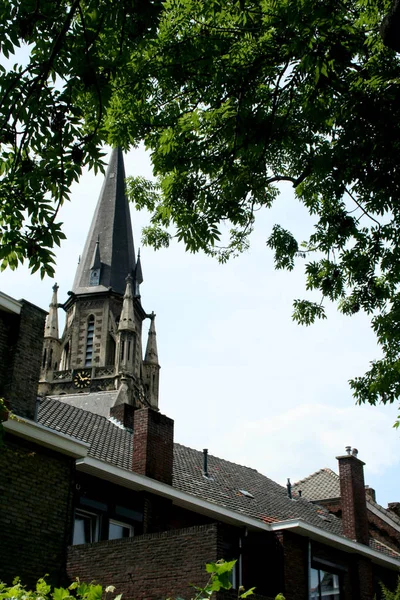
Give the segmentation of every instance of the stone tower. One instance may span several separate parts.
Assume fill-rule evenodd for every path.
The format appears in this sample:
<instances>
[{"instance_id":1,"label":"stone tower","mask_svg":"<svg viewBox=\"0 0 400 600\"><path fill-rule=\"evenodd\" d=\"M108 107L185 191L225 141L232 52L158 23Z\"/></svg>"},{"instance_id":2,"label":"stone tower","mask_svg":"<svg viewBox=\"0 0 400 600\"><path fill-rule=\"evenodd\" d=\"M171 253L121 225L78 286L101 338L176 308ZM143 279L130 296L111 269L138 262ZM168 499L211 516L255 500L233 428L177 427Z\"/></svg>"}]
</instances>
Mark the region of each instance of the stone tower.
<instances>
[{"instance_id":1,"label":"stone tower","mask_svg":"<svg viewBox=\"0 0 400 600\"><path fill-rule=\"evenodd\" d=\"M113 149L104 182L69 298L63 305L57 304L57 285L53 289L53 295L46 324L39 391L40 395L52 395L67 403L107 416L113 406L124 403L139 408L147 406L158 409L158 389L159 367L155 340L154 313L147 315L141 304L140 285L143 281L140 255L136 261L128 201L125 194L125 175L122 150ZM142 356L142 324L147 317L151 321L145 361ZM61 306L66 312L66 322L63 335L59 340L57 310Z\"/></svg>"}]
</instances>

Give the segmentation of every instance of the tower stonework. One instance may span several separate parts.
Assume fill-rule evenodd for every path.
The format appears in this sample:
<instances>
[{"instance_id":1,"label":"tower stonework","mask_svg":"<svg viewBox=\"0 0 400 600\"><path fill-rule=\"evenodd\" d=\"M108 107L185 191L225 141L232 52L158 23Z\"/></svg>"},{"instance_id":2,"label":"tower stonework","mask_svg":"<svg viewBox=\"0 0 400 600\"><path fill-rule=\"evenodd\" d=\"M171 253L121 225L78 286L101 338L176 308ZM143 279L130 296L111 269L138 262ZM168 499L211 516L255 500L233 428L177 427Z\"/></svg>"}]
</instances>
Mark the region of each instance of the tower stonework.
<instances>
[{"instance_id":1,"label":"tower stonework","mask_svg":"<svg viewBox=\"0 0 400 600\"><path fill-rule=\"evenodd\" d=\"M158 375L156 395L143 375L146 370L142 354L142 324L147 317L153 322L152 315L148 315L141 305L140 286L143 280L140 255L136 261L128 201L125 194L125 175L122 150L113 149L105 178L81 259L77 269L73 286L65 303L61 305L57 303L57 290L55 285L46 324L39 389L39 395L57 396L62 401L108 417L111 408L120 404L128 404L136 408L150 407L158 409ZM66 322L62 337L58 338L58 306L66 311Z\"/></svg>"}]
</instances>

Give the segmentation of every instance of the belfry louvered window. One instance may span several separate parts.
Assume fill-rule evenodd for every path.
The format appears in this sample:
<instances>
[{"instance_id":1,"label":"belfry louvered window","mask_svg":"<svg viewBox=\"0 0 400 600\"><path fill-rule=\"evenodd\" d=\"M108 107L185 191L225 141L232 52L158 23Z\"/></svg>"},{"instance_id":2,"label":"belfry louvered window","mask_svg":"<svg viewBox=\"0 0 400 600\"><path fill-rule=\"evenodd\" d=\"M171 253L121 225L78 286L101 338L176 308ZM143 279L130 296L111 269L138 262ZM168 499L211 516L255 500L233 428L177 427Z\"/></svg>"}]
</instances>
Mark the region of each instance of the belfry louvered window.
<instances>
[{"instance_id":1,"label":"belfry louvered window","mask_svg":"<svg viewBox=\"0 0 400 600\"><path fill-rule=\"evenodd\" d=\"M93 351L94 329L95 320L93 315L91 315L88 320L87 329L86 349L85 360L85 366L92 366Z\"/></svg>"}]
</instances>

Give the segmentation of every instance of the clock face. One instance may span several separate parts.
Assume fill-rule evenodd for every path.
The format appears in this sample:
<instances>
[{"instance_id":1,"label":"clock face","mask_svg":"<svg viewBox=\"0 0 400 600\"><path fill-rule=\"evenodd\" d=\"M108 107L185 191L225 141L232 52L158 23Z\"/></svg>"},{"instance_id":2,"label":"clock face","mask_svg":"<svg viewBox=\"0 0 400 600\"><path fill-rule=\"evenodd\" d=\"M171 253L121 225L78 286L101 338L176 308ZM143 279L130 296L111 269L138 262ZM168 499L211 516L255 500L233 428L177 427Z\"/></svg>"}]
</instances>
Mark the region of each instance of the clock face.
<instances>
[{"instance_id":1,"label":"clock face","mask_svg":"<svg viewBox=\"0 0 400 600\"><path fill-rule=\"evenodd\" d=\"M84 370L86 371L81 371L75 374L73 381L75 387L80 388L84 388L90 386L91 380L91 371L89 370Z\"/></svg>"}]
</instances>

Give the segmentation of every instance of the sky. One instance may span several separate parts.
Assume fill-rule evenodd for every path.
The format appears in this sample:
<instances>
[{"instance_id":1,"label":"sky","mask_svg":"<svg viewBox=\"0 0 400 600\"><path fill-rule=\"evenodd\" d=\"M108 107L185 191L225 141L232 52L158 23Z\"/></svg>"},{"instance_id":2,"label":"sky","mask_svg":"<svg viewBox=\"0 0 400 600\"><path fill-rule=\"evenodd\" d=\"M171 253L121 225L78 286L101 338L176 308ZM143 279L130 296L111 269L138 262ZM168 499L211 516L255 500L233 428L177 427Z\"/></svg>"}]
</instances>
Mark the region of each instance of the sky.
<instances>
[{"instance_id":1,"label":"sky","mask_svg":"<svg viewBox=\"0 0 400 600\"><path fill-rule=\"evenodd\" d=\"M274 270L273 255L265 245L274 224L279 223L303 240L311 232L312 222L287 185L271 210L258 213L249 251L224 265L205 255L186 253L182 245L173 242L170 248L155 252L147 247L140 248L144 280L141 287L142 303L147 313L155 311L160 365L161 363L159 410L175 420L175 441L200 450L207 447L210 454L253 468L284 485L289 477L294 483L325 466L337 471L336 456L343 454L347 445L359 449L359 458L365 462L365 482L376 490L377 500L381 505L400 500L399 468L400 464L400 432L392 427L398 413L397 406L356 406L348 382L350 378L364 374L372 360L380 356L368 317L362 314L346 317L338 313L333 305L328 307L328 319L307 327L295 324L291 319L293 299L308 297L304 284L304 263L291 273ZM17 299L23 298L45 309L49 306L54 280L59 284L59 302L64 302L72 285L79 256L82 252L104 176L89 172L73 187L71 201L62 207L60 216L67 239L58 251L55 280L30 274L26 266L0 273L0 290ZM125 174L151 176L150 159L141 147L125 155ZM141 229L148 221L148 214L131 211L136 250L140 247Z\"/></svg>"}]
</instances>

